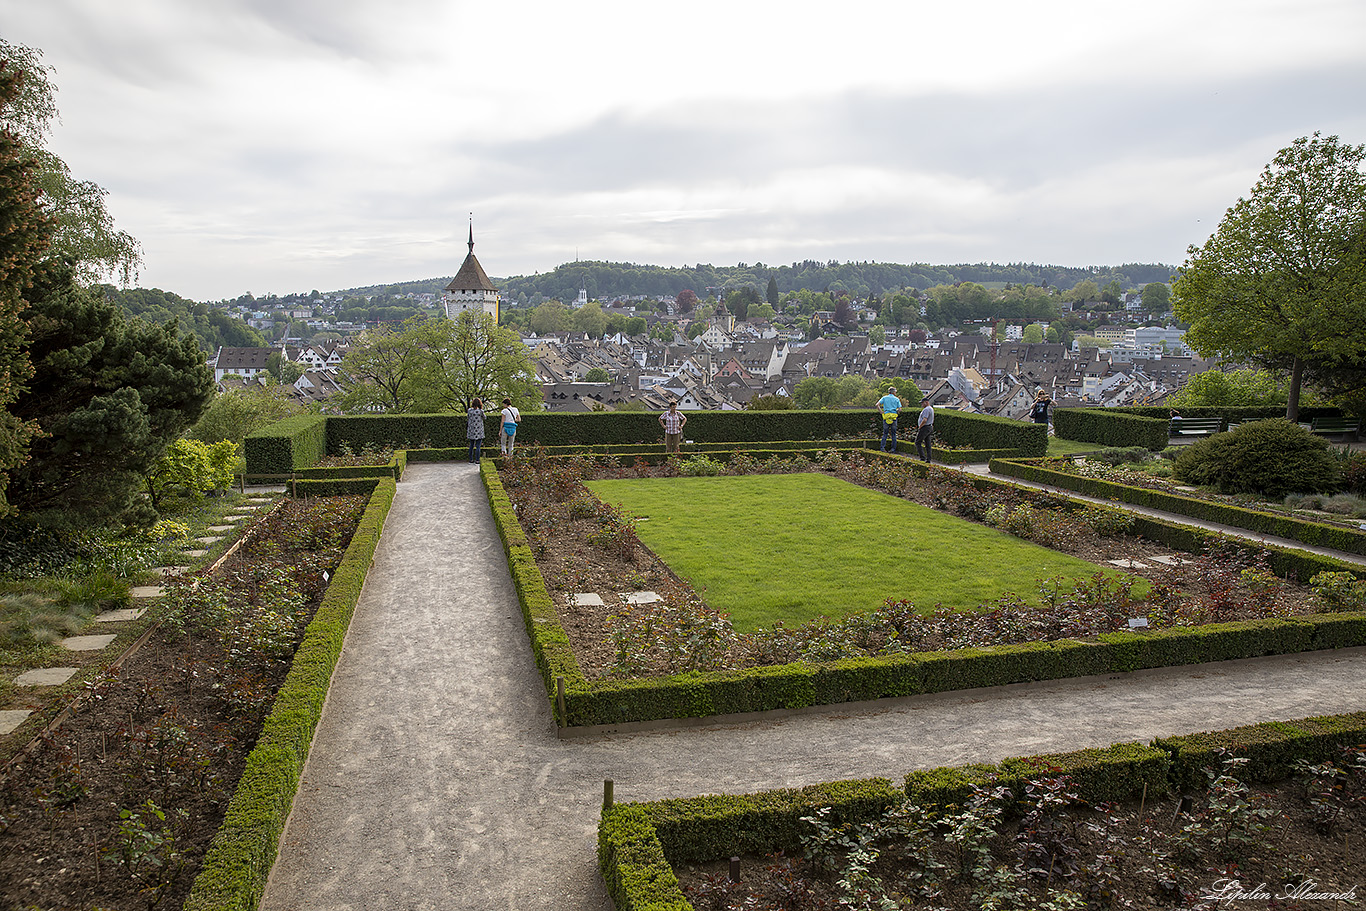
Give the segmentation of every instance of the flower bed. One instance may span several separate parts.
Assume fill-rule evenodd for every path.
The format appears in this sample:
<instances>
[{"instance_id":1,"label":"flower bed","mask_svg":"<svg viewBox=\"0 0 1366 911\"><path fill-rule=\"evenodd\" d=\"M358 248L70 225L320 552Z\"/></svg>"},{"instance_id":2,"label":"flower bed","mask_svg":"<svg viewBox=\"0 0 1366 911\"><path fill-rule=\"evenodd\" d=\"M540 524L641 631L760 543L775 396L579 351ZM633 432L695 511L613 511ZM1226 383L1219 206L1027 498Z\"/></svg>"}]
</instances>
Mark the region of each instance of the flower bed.
<instances>
[{"instance_id":1,"label":"flower bed","mask_svg":"<svg viewBox=\"0 0 1366 911\"><path fill-rule=\"evenodd\" d=\"M9 765L0 784L0 892L22 907L179 905L184 901L227 806L309 621L322 601L365 506L364 496L289 503L251 536L216 577L173 588L157 609L161 624L118 671L88 685L76 711L55 732Z\"/></svg>"},{"instance_id":2,"label":"flower bed","mask_svg":"<svg viewBox=\"0 0 1366 911\"><path fill-rule=\"evenodd\" d=\"M795 707L1366 643L1366 618L1359 614L1318 614L1309 593L1267 573L1281 561L1304 571L1345 570L1338 561L1241 545L1154 520L1133 520L1148 540L1117 534L1130 520L1120 513L874 453L844 458L833 450L814 463L799 455L758 459L739 452L723 465L692 460L624 466L616 459L521 459L506 470L506 489L488 464L484 473L548 693L564 689L554 708L561 725L595 725ZM798 631L776 629L741 638L635 539L628 518L613 514L579 489L585 477L760 471L829 470L876 489L924 499L927 504L991 522L1039 542L1109 549L1120 559L1170 552L1173 540L1208 554L1171 570L1153 568L1149 599L1140 606L1124 588L1092 586L1089 604L1061 604L1044 581L1039 603L1003 598L977 620L920 611L892 602L844 624L820 623ZM568 594L587 591L629 591L646 585L666 595L665 605L624 610L570 606ZM1147 633L1127 630L1134 615L1150 622ZM1051 626L1060 638L1039 642L1041 628ZM1150 539L1157 533L1172 540L1159 550Z\"/></svg>"}]
</instances>

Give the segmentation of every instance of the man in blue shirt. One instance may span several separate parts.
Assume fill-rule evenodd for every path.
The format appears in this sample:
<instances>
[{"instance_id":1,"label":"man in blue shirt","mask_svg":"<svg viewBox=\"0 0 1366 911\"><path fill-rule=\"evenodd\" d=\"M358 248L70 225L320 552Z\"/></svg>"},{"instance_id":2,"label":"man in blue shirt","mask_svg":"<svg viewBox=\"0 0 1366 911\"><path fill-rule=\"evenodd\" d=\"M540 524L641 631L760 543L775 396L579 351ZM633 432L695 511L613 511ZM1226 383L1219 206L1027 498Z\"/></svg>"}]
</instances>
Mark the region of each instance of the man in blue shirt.
<instances>
[{"instance_id":1,"label":"man in blue shirt","mask_svg":"<svg viewBox=\"0 0 1366 911\"><path fill-rule=\"evenodd\" d=\"M878 402L878 407L881 417L881 435L880 450L896 452L897 417L903 402L896 396L896 389L893 385L888 391ZM889 436L891 445L888 446Z\"/></svg>"}]
</instances>

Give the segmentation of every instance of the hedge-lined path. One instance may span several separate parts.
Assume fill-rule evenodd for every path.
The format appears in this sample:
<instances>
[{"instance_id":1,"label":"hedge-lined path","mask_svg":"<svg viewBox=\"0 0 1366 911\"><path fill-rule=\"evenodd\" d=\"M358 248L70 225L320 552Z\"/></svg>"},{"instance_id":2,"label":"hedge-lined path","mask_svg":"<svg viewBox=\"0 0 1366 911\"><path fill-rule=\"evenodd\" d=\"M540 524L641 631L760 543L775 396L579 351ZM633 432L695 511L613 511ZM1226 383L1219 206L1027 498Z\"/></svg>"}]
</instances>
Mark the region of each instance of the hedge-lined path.
<instances>
[{"instance_id":1,"label":"hedge-lined path","mask_svg":"<svg viewBox=\"0 0 1366 911\"><path fill-rule=\"evenodd\" d=\"M898 779L908 770L1223 728L1252 722L1366 709L1366 648L928 696L733 723L559 740L526 638L517 601L476 468L462 464L411 464L401 483L343 651L261 909L515 909L519 911L605 911L611 907L595 867L596 825L604 778L614 778L617 800L644 800L718 792L737 793L870 775Z\"/></svg>"},{"instance_id":2,"label":"hedge-lined path","mask_svg":"<svg viewBox=\"0 0 1366 911\"><path fill-rule=\"evenodd\" d=\"M960 466L942 465L938 467L980 475L1021 486L1058 494L1074 499L1111 507L1150 517L1169 521L1277 547L1300 550L1356 564L1366 566L1366 556L1315 545L1306 544L1292 539L1264 534L1245 529L1174 514L1153 508L1084 494L1062 487L1019 478L1009 475L991 472L986 463L976 463Z\"/></svg>"}]
</instances>

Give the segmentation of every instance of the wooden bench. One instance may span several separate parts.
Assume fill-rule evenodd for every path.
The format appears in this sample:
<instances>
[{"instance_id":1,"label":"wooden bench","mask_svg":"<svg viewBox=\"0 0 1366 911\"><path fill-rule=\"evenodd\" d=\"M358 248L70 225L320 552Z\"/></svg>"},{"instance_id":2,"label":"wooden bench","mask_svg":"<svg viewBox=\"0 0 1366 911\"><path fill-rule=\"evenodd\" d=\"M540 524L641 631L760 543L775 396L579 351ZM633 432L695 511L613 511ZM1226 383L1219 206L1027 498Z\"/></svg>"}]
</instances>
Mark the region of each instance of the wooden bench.
<instances>
[{"instance_id":1,"label":"wooden bench","mask_svg":"<svg viewBox=\"0 0 1366 911\"><path fill-rule=\"evenodd\" d=\"M1316 434L1328 436L1349 435L1354 437L1358 435L1360 423L1358 419L1344 417L1326 418L1321 417L1312 419L1309 429Z\"/></svg>"},{"instance_id":2,"label":"wooden bench","mask_svg":"<svg viewBox=\"0 0 1366 911\"><path fill-rule=\"evenodd\" d=\"M1222 432L1225 428L1223 418L1175 418L1170 421L1169 436L1199 435L1208 435Z\"/></svg>"}]
</instances>

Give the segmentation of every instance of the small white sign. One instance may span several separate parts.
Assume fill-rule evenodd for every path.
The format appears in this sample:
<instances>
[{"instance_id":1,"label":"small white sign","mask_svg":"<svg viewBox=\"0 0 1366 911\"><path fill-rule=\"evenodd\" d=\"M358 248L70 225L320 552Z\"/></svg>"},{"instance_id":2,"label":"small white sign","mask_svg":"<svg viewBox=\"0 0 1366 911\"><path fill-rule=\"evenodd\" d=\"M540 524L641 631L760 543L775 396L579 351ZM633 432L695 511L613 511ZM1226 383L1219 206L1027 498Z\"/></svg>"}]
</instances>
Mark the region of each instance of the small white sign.
<instances>
[{"instance_id":1,"label":"small white sign","mask_svg":"<svg viewBox=\"0 0 1366 911\"><path fill-rule=\"evenodd\" d=\"M1127 623L1131 629L1144 628L1149 628L1149 622L1147 618L1130 618Z\"/></svg>"}]
</instances>

